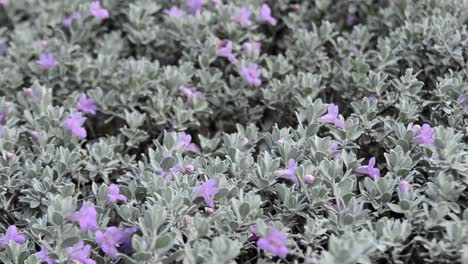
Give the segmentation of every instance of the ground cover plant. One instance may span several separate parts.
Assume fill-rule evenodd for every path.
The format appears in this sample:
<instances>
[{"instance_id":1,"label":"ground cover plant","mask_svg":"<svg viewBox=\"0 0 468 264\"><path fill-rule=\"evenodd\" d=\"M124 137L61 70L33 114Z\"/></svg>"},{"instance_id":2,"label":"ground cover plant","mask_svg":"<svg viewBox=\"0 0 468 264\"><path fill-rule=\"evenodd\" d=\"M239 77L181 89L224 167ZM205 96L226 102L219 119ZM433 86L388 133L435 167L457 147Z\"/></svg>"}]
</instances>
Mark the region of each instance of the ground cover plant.
<instances>
[{"instance_id":1,"label":"ground cover plant","mask_svg":"<svg viewBox=\"0 0 468 264\"><path fill-rule=\"evenodd\" d=\"M269 0L98 0L0 0L0 263L188 263L322 263L468 263L468 66L468 0Z\"/></svg>"}]
</instances>

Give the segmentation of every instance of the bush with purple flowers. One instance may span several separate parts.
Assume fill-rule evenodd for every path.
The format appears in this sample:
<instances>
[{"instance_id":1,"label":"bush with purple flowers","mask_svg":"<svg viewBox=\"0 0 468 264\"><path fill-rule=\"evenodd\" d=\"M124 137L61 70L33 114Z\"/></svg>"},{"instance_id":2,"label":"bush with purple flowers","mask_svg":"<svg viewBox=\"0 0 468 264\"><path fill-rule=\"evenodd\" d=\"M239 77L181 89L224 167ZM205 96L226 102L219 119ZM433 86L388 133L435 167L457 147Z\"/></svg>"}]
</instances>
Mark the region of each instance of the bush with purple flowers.
<instances>
[{"instance_id":1,"label":"bush with purple flowers","mask_svg":"<svg viewBox=\"0 0 468 264\"><path fill-rule=\"evenodd\" d=\"M170 0L166 1L86 0L43 1L35 0L0 0L0 263L79 263L83 264L126 263L322 263L468 263L468 2L464 0L429 1L379 0L330 1L256 0Z\"/></svg>"}]
</instances>

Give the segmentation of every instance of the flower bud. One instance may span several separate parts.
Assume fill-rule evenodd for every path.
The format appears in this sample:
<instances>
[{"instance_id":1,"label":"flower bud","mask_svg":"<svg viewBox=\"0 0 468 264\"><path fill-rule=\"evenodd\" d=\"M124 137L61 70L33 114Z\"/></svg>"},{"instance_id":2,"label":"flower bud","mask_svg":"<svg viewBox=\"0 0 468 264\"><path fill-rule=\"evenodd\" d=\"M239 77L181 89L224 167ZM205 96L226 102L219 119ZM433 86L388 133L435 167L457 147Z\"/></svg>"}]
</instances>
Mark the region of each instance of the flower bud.
<instances>
[{"instance_id":1,"label":"flower bud","mask_svg":"<svg viewBox=\"0 0 468 264\"><path fill-rule=\"evenodd\" d=\"M315 178L313 175L305 175L304 178L304 182L308 185L310 185L314 182Z\"/></svg>"},{"instance_id":2,"label":"flower bud","mask_svg":"<svg viewBox=\"0 0 468 264\"><path fill-rule=\"evenodd\" d=\"M32 131L31 133L31 137L33 141L37 142L39 139L39 133L36 131Z\"/></svg>"},{"instance_id":3,"label":"flower bud","mask_svg":"<svg viewBox=\"0 0 468 264\"><path fill-rule=\"evenodd\" d=\"M405 193L408 192L411 186L407 181L403 180L402 180L399 185L399 189L401 193Z\"/></svg>"},{"instance_id":4,"label":"flower bud","mask_svg":"<svg viewBox=\"0 0 468 264\"><path fill-rule=\"evenodd\" d=\"M185 172L189 174L192 174L195 170L194 166L192 165L187 165L185 168Z\"/></svg>"}]
</instances>

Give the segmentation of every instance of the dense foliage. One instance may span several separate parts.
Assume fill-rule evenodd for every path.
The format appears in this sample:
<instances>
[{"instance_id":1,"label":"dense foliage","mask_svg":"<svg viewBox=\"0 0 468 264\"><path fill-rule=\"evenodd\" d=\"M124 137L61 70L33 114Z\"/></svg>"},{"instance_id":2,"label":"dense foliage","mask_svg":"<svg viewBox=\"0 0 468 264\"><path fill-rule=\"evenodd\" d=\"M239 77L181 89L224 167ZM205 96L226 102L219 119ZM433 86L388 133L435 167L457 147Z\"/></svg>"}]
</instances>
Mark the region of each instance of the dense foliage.
<instances>
[{"instance_id":1,"label":"dense foliage","mask_svg":"<svg viewBox=\"0 0 468 264\"><path fill-rule=\"evenodd\" d=\"M306 263L468 263L468 0L165 0L0 0L0 263Z\"/></svg>"}]
</instances>

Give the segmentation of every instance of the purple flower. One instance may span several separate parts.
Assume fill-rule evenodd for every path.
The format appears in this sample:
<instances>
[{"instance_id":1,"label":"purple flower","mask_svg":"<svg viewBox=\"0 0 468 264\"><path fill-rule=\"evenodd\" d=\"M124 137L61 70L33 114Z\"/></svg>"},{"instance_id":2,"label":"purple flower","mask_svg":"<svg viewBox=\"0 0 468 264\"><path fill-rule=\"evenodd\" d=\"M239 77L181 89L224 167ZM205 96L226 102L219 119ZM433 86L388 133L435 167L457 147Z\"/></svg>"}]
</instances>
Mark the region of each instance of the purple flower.
<instances>
[{"instance_id":1,"label":"purple flower","mask_svg":"<svg viewBox=\"0 0 468 264\"><path fill-rule=\"evenodd\" d=\"M86 138L87 134L86 129L82 127L86 121L86 117L82 117L80 112L78 112L66 119L64 126L64 128L70 131L76 136L79 138Z\"/></svg>"},{"instance_id":2,"label":"purple flower","mask_svg":"<svg viewBox=\"0 0 468 264\"><path fill-rule=\"evenodd\" d=\"M239 10L239 11L238 15L233 18L236 21L242 24L247 27L252 25L252 23L250 20L251 13L247 8L243 7Z\"/></svg>"},{"instance_id":3,"label":"purple flower","mask_svg":"<svg viewBox=\"0 0 468 264\"><path fill-rule=\"evenodd\" d=\"M76 19L74 20L78 20L81 19L81 15L80 12L76 11L72 13L71 18Z\"/></svg>"},{"instance_id":4,"label":"purple flower","mask_svg":"<svg viewBox=\"0 0 468 264\"><path fill-rule=\"evenodd\" d=\"M269 252L283 259L287 257L288 251L286 244L288 235L284 232L280 232L277 228L272 228L269 233L267 237L260 238L257 242L257 245L259 248Z\"/></svg>"},{"instance_id":5,"label":"purple flower","mask_svg":"<svg viewBox=\"0 0 468 264\"><path fill-rule=\"evenodd\" d=\"M328 107L328 113L320 118L320 121L327 123L331 123L338 127L343 129L345 128L345 124L344 121L338 118L339 112L338 106L334 104L329 104Z\"/></svg>"},{"instance_id":6,"label":"purple flower","mask_svg":"<svg viewBox=\"0 0 468 264\"><path fill-rule=\"evenodd\" d=\"M373 178L374 180L379 177L380 177L380 171L379 169L374 167L376 162L375 157L373 157L369 160L369 164L368 165L360 166L356 169L357 172L362 174L366 174Z\"/></svg>"},{"instance_id":7,"label":"purple flower","mask_svg":"<svg viewBox=\"0 0 468 264\"><path fill-rule=\"evenodd\" d=\"M66 18L65 18L62 23L64 27L69 28L72 24L73 19L70 17Z\"/></svg>"},{"instance_id":8,"label":"purple flower","mask_svg":"<svg viewBox=\"0 0 468 264\"><path fill-rule=\"evenodd\" d=\"M206 181L200 186L195 188L194 191L196 197L203 197L205 201L209 207L214 208L215 204L214 203L213 198L219 191L219 190L216 186L216 181L213 179L209 179L211 180Z\"/></svg>"},{"instance_id":9,"label":"purple flower","mask_svg":"<svg viewBox=\"0 0 468 264\"><path fill-rule=\"evenodd\" d=\"M468 90L467 90L463 92L462 92L458 98L457 101L460 106L465 109L467 109L468 107Z\"/></svg>"},{"instance_id":10,"label":"purple flower","mask_svg":"<svg viewBox=\"0 0 468 264\"><path fill-rule=\"evenodd\" d=\"M40 251L34 254L36 257L40 262L41 263L46 262L48 264L54 264L54 260L50 257L49 257L47 248L46 247L42 245Z\"/></svg>"},{"instance_id":11,"label":"purple flower","mask_svg":"<svg viewBox=\"0 0 468 264\"><path fill-rule=\"evenodd\" d=\"M35 62L43 69L49 69L55 67L59 65L59 62L55 60L54 54L49 52L50 53L44 54L40 54L39 58L40 59Z\"/></svg>"},{"instance_id":12,"label":"purple flower","mask_svg":"<svg viewBox=\"0 0 468 264\"><path fill-rule=\"evenodd\" d=\"M0 0L0 5L7 6L9 4L9 0Z\"/></svg>"},{"instance_id":13,"label":"purple flower","mask_svg":"<svg viewBox=\"0 0 468 264\"><path fill-rule=\"evenodd\" d=\"M255 226L253 225L252 224L249 228L252 234L248 239L248 241L257 241L259 239L259 235L257 231Z\"/></svg>"},{"instance_id":14,"label":"purple flower","mask_svg":"<svg viewBox=\"0 0 468 264\"><path fill-rule=\"evenodd\" d=\"M121 201L125 203L126 201L127 203L127 197L123 196L125 195L120 194L119 186L115 184L111 184L108 189L107 200L108 203L114 203L120 200Z\"/></svg>"},{"instance_id":15,"label":"purple flower","mask_svg":"<svg viewBox=\"0 0 468 264\"><path fill-rule=\"evenodd\" d=\"M266 4L263 4L261 7L258 17L258 21L262 22L266 22L272 24L270 25L275 26L277 23L276 19L271 16L271 11L270 7Z\"/></svg>"},{"instance_id":16,"label":"purple flower","mask_svg":"<svg viewBox=\"0 0 468 264\"><path fill-rule=\"evenodd\" d=\"M89 230L94 231L97 229L97 213L95 208L93 204L92 203L89 207L84 201L79 211L72 213L69 218L73 221L79 222L80 228L83 232L85 232Z\"/></svg>"},{"instance_id":17,"label":"purple flower","mask_svg":"<svg viewBox=\"0 0 468 264\"><path fill-rule=\"evenodd\" d=\"M191 14L195 14L200 11L204 3L204 0L186 0L186 4L191 10Z\"/></svg>"},{"instance_id":18,"label":"purple flower","mask_svg":"<svg viewBox=\"0 0 468 264\"><path fill-rule=\"evenodd\" d=\"M407 181L403 180L401 182L400 180L399 187L400 193L404 193L408 192L411 187L411 186Z\"/></svg>"},{"instance_id":19,"label":"purple flower","mask_svg":"<svg viewBox=\"0 0 468 264\"><path fill-rule=\"evenodd\" d=\"M80 241L72 247L66 248L66 252L70 255L72 259L80 262L84 264L95 264L97 263L93 260L89 258L89 257L91 250L91 246L89 245L85 245L83 241Z\"/></svg>"},{"instance_id":20,"label":"purple flower","mask_svg":"<svg viewBox=\"0 0 468 264\"><path fill-rule=\"evenodd\" d=\"M275 175L282 178L288 179L292 181L293 181L296 186L299 186L299 181L296 175L297 163L294 159L289 159L287 168L282 169L278 170L275 171Z\"/></svg>"},{"instance_id":21,"label":"purple flower","mask_svg":"<svg viewBox=\"0 0 468 264\"><path fill-rule=\"evenodd\" d=\"M165 9L163 12L167 15L171 17L181 17L185 15L185 11L177 7L174 6L169 9Z\"/></svg>"},{"instance_id":22,"label":"purple flower","mask_svg":"<svg viewBox=\"0 0 468 264\"><path fill-rule=\"evenodd\" d=\"M240 72L241 75L248 84L253 86L258 87L262 84L261 78L261 71L260 67L256 64L252 64L247 67L241 67Z\"/></svg>"},{"instance_id":23,"label":"purple flower","mask_svg":"<svg viewBox=\"0 0 468 264\"><path fill-rule=\"evenodd\" d=\"M331 150L331 155L335 158L341 158L342 156L342 154L340 150L338 150L338 149L340 145L341 144L337 141L333 140L333 144Z\"/></svg>"},{"instance_id":24,"label":"purple flower","mask_svg":"<svg viewBox=\"0 0 468 264\"><path fill-rule=\"evenodd\" d=\"M31 139L36 142L39 141L39 136L40 138L39 132L35 131L32 131L31 134Z\"/></svg>"},{"instance_id":25,"label":"purple flower","mask_svg":"<svg viewBox=\"0 0 468 264\"><path fill-rule=\"evenodd\" d=\"M0 249L2 249L6 248L9 242L12 241L16 243L17 244L22 244L26 241L26 237L24 235L20 234L18 234L17 229L18 228L14 225L10 225L6 231L6 232L3 237L0 238Z\"/></svg>"},{"instance_id":26,"label":"purple flower","mask_svg":"<svg viewBox=\"0 0 468 264\"><path fill-rule=\"evenodd\" d=\"M132 247L132 238L133 234L137 232L138 229L135 227L131 227L129 228L125 228L122 232L122 234L119 241L118 241L121 246L121 248L120 246L122 252L127 254L132 252L133 248Z\"/></svg>"},{"instance_id":27,"label":"purple flower","mask_svg":"<svg viewBox=\"0 0 468 264\"><path fill-rule=\"evenodd\" d=\"M191 135L187 134L184 132L180 132L179 134L178 132L179 140L176 146L176 149L185 149L189 151L195 152L199 152L199 150L198 148L195 144L191 143L192 138Z\"/></svg>"},{"instance_id":28,"label":"purple flower","mask_svg":"<svg viewBox=\"0 0 468 264\"><path fill-rule=\"evenodd\" d=\"M233 47L231 41L223 41L221 44L221 45L217 51L217 56L227 58L232 64L236 64L237 62L237 60L235 56L232 52Z\"/></svg>"},{"instance_id":29,"label":"purple flower","mask_svg":"<svg viewBox=\"0 0 468 264\"><path fill-rule=\"evenodd\" d=\"M261 43L257 42L247 42L243 44L244 55L245 54L246 56L250 56L255 52L256 52L260 53L261 47Z\"/></svg>"},{"instance_id":30,"label":"purple flower","mask_svg":"<svg viewBox=\"0 0 468 264\"><path fill-rule=\"evenodd\" d=\"M308 185L310 185L314 182L315 178L313 175L305 175L304 178L304 182Z\"/></svg>"},{"instance_id":31,"label":"purple flower","mask_svg":"<svg viewBox=\"0 0 468 264\"><path fill-rule=\"evenodd\" d=\"M277 144L279 145L284 144L284 139L281 138L277 140L276 143Z\"/></svg>"},{"instance_id":32,"label":"purple flower","mask_svg":"<svg viewBox=\"0 0 468 264\"><path fill-rule=\"evenodd\" d=\"M92 98L88 98L86 94L85 93L81 93L78 101L76 104L77 109L85 113L92 114L90 115L95 115L96 113L96 107L95 102Z\"/></svg>"},{"instance_id":33,"label":"purple flower","mask_svg":"<svg viewBox=\"0 0 468 264\"><path fill-rule=\"evenodd\" d=\"M426 144L430 145L435 146L434 140L433 139L433 135L435 132L435 128L433 128L428 124L423 124L423 126L415 125L412 128L414 135L413 139L414 143L419 144Z\"/></svg>"},{"instance_id":34,"label":"purple flower","mask_svg":"<svg viewBox=\"0 0 468 264\"><path fill-rule=\"evenodd\" d=\"M185 86L181 86L179 89L182 95L183 95L189 99L195 98L199 98L203 96L203 93L194 89L195 88L189 88Z\"/></svg>"},{"instance_id":35,"label":"purple flower","mask_svg":"<svg viewBox=\"0 0 468 264\"><path fill-rule=\"evenodd\" d=\"M2 122L6 120L6 114L0 113L0 122Z\"/></svg>"},{"instance_id":36,"label":"purple flower","mask_svg":"<svg viewBox=\"0 0 468 264\"><path fill-rule=\"evenodd\" d=\"M109 256L114 259L116 258L118 253L119 253L116 247L116 246L118 246L119 239L120 241L122 235L122 231L116 227L108 227L106 231L104 233L100 231L97 231L95 235L96 242L97 242L105 254Z\"/></svg>"},{"instance_id":37,"label":"purple flower","mask_svg":"<svg viewBox=\"0 0 468 264\"><path fill-rule=\"evenodd\" d=\"M95 1L91 3L90 8L90 14L95 17L103 19L105 19L109 17L109 12L105 9L101 8L100 3L99 1Z\"/></svg>"},{"instance_id":38,"label":"purple flower","mask_svg":"<svg viewBox=\"0 0 468 264\"><path fill-rule=\"evenodd\" d=\"M177 164L170 168L170 172L165 172L165 171L161 169L160 173L162 177L167 179L168 181L172 181L174 176L173 174L177 172L182 170L182 166L179 164Z\"/></svg>"}]
</instances>

